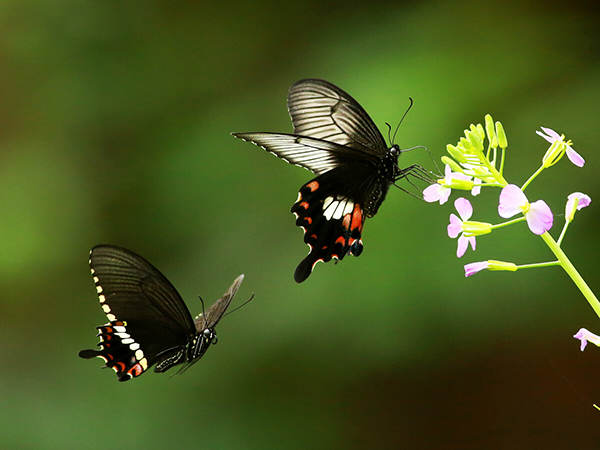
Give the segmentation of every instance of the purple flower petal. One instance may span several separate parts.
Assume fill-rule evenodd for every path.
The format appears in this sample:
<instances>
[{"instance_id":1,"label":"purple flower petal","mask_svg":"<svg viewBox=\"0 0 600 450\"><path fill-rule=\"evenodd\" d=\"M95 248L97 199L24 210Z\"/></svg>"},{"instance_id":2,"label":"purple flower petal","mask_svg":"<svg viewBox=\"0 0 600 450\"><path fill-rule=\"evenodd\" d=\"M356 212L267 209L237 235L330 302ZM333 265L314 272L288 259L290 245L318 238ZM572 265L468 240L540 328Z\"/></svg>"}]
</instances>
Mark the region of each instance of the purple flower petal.
<instances>
[{"instance_id":1,"label":"purple flower petal","mask_svg":"<svg viewBox=\"0 0 600 450\"><path fill-rule=\"evenodd\" d=\"M536 135L537 134L546 140L550 143L552 143L558 140L562 139L560 135L552 129L544 127L540 127L546 134L543 133L539 131L536 131Z\"/></svg>"},{"instance_id":2,"label":"purple flower petal","mask_svg":"<svg viewBox=\"0 0 600 450\"><path fill-rule=\"evenodd\" d=\"M465 277L468 277L482 270L484 270L488 268L488 264L487 260L482 262L476 262L468 264L464 266L465 272Z\"/></svg>"},{"instance_id":3,"label":"purple flower petal","mask_svg":"<svg viewBox=\"0 0 600 450\"><path fill-rule=\"evenodd\" d=\"M580 192L574 192L568 196L568 202L567 209L571 209L574 202L577 200L577 210L581 210L583 208L588 206L591 202L591 198L587 195Z\"/></svg>"},{"instance_id":4,"label":"purple flower petal","mask_svg":"<svg viewBox=\"0 0 600 450\"><path fill-rule=\"evenodd\" d=\"M461 218L463 221L468 220L472 216L473 210L471 203L465 198L461 197L455 200L454 205Z\"/></svg>"},{"instance_id":5,"label":"purple flower petal","mask_svg":"<svg viewBox=\"0 0 600 450\"><path fill-rule=\"evenodd\" d=\"M471 245L472 250L476 250L476 241L475 236L467 237L466 238L463 234L458 238L457 253L457 257L459 258L463 256L468 248L469 244Z\"/></svg>"},{"instance_id":6,"label":"purple flower petal","mask_svg":"<svg viewBox=\"0 0 600 450\"><path fill-rule=\"evenodd\" d=\"M586 346L588 341L600 347L600 336L596 335L584 328L581 328L573 337L581 340L581 345L580 347L582 352Z\"/></svg>"},{"instance_id":7,"label":"purple flower petal","mask_svg":"<svg viewBox=\"0 0 600 450\"><path fill-rule=\"evenodd\" d=\"M451 214L450 217L450 223L447 227L448 236L451 238L455 238L461 233L462 229L462 222L455 214Z\"/></svg>"},{"instance_id":8,"label":"purple flower petal","mask_svg":"<svg viewBox=\"0 0 600 450\"><path fill-rule=\"evenodd\" d=\"M476 196L480 194L481 190L481 186L477 186L477 185L473 187L471 191L471 195ZM481 183L481 180L477 178L474 178L473 181L475 184L480 183Z\"/></svg>"},{"instance_id":9,"label":"purple flower petal","mask_svg":"<svg viewBox=\"0 0 600 450\"><path fill-rule=\"evenodd\" d=\"M457 257L460 258L465 254L468 247L469 239L464 236L461 235L458 239L457 252Z\"/></svg>"},{"instance_id":10,"label":"purple flower petal","mask_svg":"<svg viewBox=\"0 0 600 450\"><path fill-rule=\"evenodd\" d=\"M566 147L566 152L567 156L571 162L575 165L582 168L585 163L585 159L574 150L572 148L569 144Z\"/></svg>"},{"instance_id":11,"label":"purple flower petal","mask_svg":"<svg viewBox=\"0 0 600 450\"><path fill-rule=\"evenodd\" d=\"M548 205L542 200L538 200L530 205L529 211L525 214L528 225L531 231L535 234L540 235L552 228L553 222L553 215Z\"/></svg>"},{"instance_id":12,"label":"purple flower petal","mask_svg":"<svg viewBox=\"0 0 600 450\"><path fill-rule=\"evenodd\" d=\"M448 199L452 189L442 186L438 182L427 187L423 192L423 197L425 201L432 203L438 201L440 202L440 205L445 203Z\"/></svg>"},{"instance_id":13,"label":"purple flower petal","mask_svg":"<svg viewBox=\"0 0 600 450\"><path fill-rule=\"evenodd\" d=\"M523 212L523 210L527 205L528 201L525 195L519 187L510 183L509 185L505 186L501 192L499 200L498 212L501 217L505 218L509 218L519 213Z\"/></svg>"}]
</instances>

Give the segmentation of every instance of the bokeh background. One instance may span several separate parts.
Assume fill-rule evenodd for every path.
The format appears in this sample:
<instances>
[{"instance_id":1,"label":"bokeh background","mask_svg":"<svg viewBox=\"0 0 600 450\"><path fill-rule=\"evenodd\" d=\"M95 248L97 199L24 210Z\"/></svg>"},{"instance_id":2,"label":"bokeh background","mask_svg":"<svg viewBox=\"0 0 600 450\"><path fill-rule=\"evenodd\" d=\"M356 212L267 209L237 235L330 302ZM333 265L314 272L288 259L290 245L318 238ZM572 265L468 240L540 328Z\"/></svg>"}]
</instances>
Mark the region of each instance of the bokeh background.
<instances>
[{"instance_id":1,"label":"bokeh background","mask_svg":"<svg viewBox=\"0 0 600 450\"><path fill-rule=\"evenodd\" d=\"M600 293L599 208L600 19L596 1L383 1L145 1L5 0L0 3L0 383L0 447L4 449L126 448L287 449L453 448L596 448L600 434L600 413L591 404L600 402L600 350L593 346L582 353L573 335L581 326L600 332L598 318L568 277L558 268L463 277L463 263L491 259L528 263L554 259L541 240L519 225L479 238L477 251L459 260L445 230L452 203L432 206L393 189L376 217L366 222L363 255L319 266L302 286L293 281L293 269L308 251L289 209L310 174L228 134L232 131L292 131L286 108L287 88L300 78L317 77L332 81L356 97L386 134L385 122L397 124L412 97L415 103L395 139L404 148L424 144L439 161L447 143L455 143L469 124L481 122L486 112L504 123L510 144L505 174L519 185L536 169L548 145L533 132L545 125L567 135L588 162L582 170L563 160L527 189L531 201L543 197L557 214L554 236L560 231L566 194L583 190L595 200L572 224L563 246L593 290ZM199 294L209 303L219 298L239 273L247 275L235 304L255 295L255 300L219 323L219 344L183 376L151 374L120 384L111 370L99 370L103 362L78 359L78 350L96 346L95 327L104 322L87 264L89 248L103 242L131 248L151 261L176 285L194 314L200 312ZM477 219L496 223L497 191L489 190L474 200ZM425 151L402 154L401 163L433 166Z\"/></svg>"}]
</instances>

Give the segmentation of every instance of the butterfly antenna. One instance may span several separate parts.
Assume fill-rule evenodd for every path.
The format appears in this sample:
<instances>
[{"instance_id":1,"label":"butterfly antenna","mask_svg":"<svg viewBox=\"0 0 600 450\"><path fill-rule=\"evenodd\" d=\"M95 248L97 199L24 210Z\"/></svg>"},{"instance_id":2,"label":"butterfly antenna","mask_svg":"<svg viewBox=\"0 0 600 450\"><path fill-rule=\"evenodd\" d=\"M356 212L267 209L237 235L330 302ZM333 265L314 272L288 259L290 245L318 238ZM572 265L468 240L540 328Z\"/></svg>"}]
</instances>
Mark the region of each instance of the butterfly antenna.
<instances>
[{"instance_id":1,"label":"butterfly antenna","mask_svg":"<svg viewBox=\"0 0 600 450\"><path fill-rule=\"evenodd\" d=\"M388 140L392 146L391 129L392 129L391 125L387 122L385 122L385 123L388 128Z\"/></svg>"},{"instance_id":2,"label":"butterfly antenna","mask_svg":"<svg viewBox=\"0 0 600 450\"><path fill-rule=\"evenodd\" d=\"M412 107L414 103L412 98L409 97L410 103L408 107L397 126L391 139L390 138L390 143L393 147L395 140L395 138L399 128L403 121L406 116Z\"/></svg>"},{"instance_id":3,"label":"butterfly antenna","mask_svg":"<svg viewBox=\"0 0 600 450\"><path fill-rule=\"evenodd\" d=\"M251 298L244 302L244 303L237 307L232 310L228 311L223 317L224 317L238 310L250 302L254 297L254 293L252 293Z\"/></svg>"},{"instance_id":4,"label":"butterfly antenna","mask_svg":"<svg viewBox=\"0 0 600 450\"><path fill-rule=\"evenodd\" d=\"M198 296L199 299L201 303L202 309L202 313L198 316L195 318L197 319L200 317L202 317L204 321L205 325L206 324L205 307L204 301L203 300L201 296Z\"/></svg>"}]
</instances>

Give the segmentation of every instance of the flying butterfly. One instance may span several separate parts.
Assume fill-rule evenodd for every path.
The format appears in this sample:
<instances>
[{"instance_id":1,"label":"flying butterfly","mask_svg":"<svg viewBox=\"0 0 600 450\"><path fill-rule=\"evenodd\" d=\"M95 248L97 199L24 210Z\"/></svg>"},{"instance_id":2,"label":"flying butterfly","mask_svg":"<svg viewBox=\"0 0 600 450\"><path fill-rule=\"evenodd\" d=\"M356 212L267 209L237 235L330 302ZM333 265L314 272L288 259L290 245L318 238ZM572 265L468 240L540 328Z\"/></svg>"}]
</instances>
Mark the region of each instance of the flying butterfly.
<instances>
[{"instance_id":1,"label":"flying butterfly","mask_svg":"<svg viewBox=\"0 0 600 450\"><path fill-rule=\"evenodd\" d=\"M358 257L363 250L362 233L365 219L374 216L385 198L391 184L410 175L430 182L429 174L420 166L415 164L403 169L399 167L398 160L401 150L395 143L388 147L381 133L364 109L347 93L330 82L318 79L306 79L297 82L290 88L287 100L288 110L293 123L294 134L286 134L262 132L244 133L231 133L236 137L260 146L284 160L314 172L318 176L301 187L298 198L290 210L296 217L296 225L304 229L304 242L310 246L309 254L297 266L294 277L299 284L308 278L317 262L343 259L348 253Z\"/></svg>"},{"instance_id":2,"label":"flying butterfly","mask_svg":"<svg viewBox=\"0 0 600 450\"><path fill-rule=\"evenodd\" d=\"M180 371L184 371L200 359L211 345L217 342L215 327L226 311L242 283L244 275L239 276L224 295L209 308L194 319L177 291L164 275L145 259L129 250L111 245L98 245L91 250L89 263L101 306L108 319L108 324L97 327L100 350L89 349L80 351L79 356L86 359L98 357L104 360L106 365L115 371L119 381L125 381L139 376L155 365L154 372L164 372L176 365L182 365Z\"/></svg>"}]
</instances>

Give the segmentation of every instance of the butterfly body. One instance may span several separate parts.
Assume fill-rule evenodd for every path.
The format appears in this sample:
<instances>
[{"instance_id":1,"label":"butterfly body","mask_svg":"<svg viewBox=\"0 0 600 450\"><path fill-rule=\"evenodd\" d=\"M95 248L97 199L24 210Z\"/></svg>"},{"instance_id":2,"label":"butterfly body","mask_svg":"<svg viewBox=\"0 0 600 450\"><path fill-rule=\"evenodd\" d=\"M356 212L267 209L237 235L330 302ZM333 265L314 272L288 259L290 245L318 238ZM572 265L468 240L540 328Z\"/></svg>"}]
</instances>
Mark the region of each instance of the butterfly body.
<instances>
[{"instance_id":1,"label":"butterfly body","mask_svg":"<svg viewBox=\"0 0 600 450\"><path fill-rule=\"evenodd\" d=\"M174 366L182 364L183 371L200 359L211 345L217 341L215 326L224 314L240 286L244 275L237 278L224 296L194 320L178 292L162 273L142 257L126 249L110 245L101 245L93 248L90 254L90 266L101 306L110 322L99 327L100 350L89 349L80 351L79 356L86 359L99 357L116 372L119 382L139 376L155 364L154 372L164 372Z\"/></svg>"},{"instance_id":2,"label":"butterfly body","mask_svg":"<svg viewBox=\"0 0 600 450\"><path fill-rule=\"evenodd\" d=\"M297 268L294 277L299 283L307 279L318 261L342 260L347 253L358 257L363 248L361 237L365 219L375 215L385 198L391 184L410 173L413 168L401 169L398 165L400 150L397 145L388 146L380 132L363 108L346 92L329 82L316 79L306 79L293 84L288 94L288 109L294 128L294 134L266 133L232 133L237 137L260 146L288 162L306 168L318 175L300 188L299 197L290 210L296 217L296 225L304 229L304 242L310 246L310 252Z\"/></svg>"}]
</instances>

